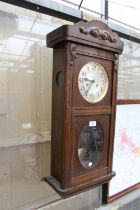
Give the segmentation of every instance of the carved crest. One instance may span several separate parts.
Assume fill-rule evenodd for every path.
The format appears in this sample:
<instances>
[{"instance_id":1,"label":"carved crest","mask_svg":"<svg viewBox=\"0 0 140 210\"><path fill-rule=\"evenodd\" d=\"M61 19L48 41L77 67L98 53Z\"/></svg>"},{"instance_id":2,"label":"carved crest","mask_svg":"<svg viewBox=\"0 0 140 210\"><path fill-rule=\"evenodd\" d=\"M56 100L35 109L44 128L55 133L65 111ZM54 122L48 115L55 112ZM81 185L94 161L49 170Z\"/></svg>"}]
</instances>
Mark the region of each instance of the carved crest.
<instances>
[{"instance_id":1,"label":"carved crest","mask_svg":"<svg viewBox=\"0 0 140 210\"><path fill-rule=\"evenodd\" d=\"M119 59L119 55L117 54L115 54L114 61L114 70L117 71L118 69Z\"/></svg>"},{"instance_id":2,"label":"carved crest","mask_svg":"<svg viewBox=\"0 0 140 210\"><path fill-rule=\"evenodd\" d=\"M57 46L57 42L59 44L61 39L61 43L66 42L68 42L67 41L71 43L69 49L71 59L70 64L72 66L76 57L76 45L82 44L82 43L87 45L99 47L100 49L104 49L109 50L115 53L121 54L123 49L123 43L119 37L117 33L113 32L111 28L108 25L101 21L97 20L93 20L88 22L82 21L78 22L73 25L64 25L58 28L54 31L48 34L47 37L47 45L48 47L52 47Z\"/></svg>"},{"instance_id":3,"label":"carved crest","mask_svg":"<svg viewBox=\"0 0 140 210\"><path fill-rule=\"evenodd\" d=\"M74 62L74 61L76 58L76 50L77 46L76 45L72 43L71 45L70 43L70 65L73 66Z\"/></svg>"},{"instance_id":4,"label":"carved crest","mask_svg":"<svg viewBox=\"0 0 140 210\"><path fill-rule=\"evenodd\" d=\"M99 39L106 40L107 40L113 43L116 43L117 40L115 36L114 38L108 31L95 27L90 27L86 29L82 26L80 27L79 28L80 32L86 35L90 34L95 37Z\"/></svg>"}]
</instances>

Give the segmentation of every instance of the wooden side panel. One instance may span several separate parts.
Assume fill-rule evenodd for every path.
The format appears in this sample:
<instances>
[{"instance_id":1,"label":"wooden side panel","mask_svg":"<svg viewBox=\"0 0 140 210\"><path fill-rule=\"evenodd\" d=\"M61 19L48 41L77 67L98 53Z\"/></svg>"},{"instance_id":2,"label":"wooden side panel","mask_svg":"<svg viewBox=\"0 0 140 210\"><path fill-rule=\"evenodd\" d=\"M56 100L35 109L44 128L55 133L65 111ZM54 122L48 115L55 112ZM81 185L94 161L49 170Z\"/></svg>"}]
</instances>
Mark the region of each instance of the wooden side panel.
<instances>
[{"instance_id":1,"label":"wooden side panel","mask_svg":"<svg viewBox=\"0 0 140 210\"><path fill-rule=\"evenodd\" d=\"M64 125L64 138L63 147L64 145L63 152L63 179L61 185L62 189L65 189L71 186L71 164L72 158L71 160L72 146L72 137L71 139L72 133L71 121L72 117L72 100L73 94L72 96L73 83L72 83L74 72L74 56L73 51L74 53L75 45L72 43L65 43L65 54L66 58L65 73L65 98L64 116L65 114L63 123Z\"/></svg>"},{"instance_id":2,"label":"wooden side panel","mask_svg":"<svg viewBox=\"0 0 140 210\"><path fill-rule=\"evenodd\" d=\"M65 90L64 86L65 76L65 50L64 45L60 45L54 49L53 56L53 72L52 91L52 125L51 130L52 135L51 154L51 175L56 178L59 182L62 182L63 165L63 149L64 143L63 145L64 133L64 98Z\"/></svg>"},{"instance_id":3,"label":"wooden side panel","mask_svg":"<svg viewBox=\"0 0 140 210\"><path fill-rule=\"evenodd\" d=\"M109 174L112 170L113 153L114 148L114 144L115 130L116 113L116 109L117 97L117 89L118 73L118 63L116 66L115 61L115 59L116 55L114 55L114 63L112 71L113 80L112 93L112 109L111 122L110 139L110 144L108 150L108 163L109 169L108 167L108 172Z\"/></svg>"},{"instance_id":4,"label":"wooden side panel","mask_svg":"<svg viewBox=\"0 0 140 210\"><path fill-rule=\"evenodd\" d=\"M114 54L114 61L112 73L113 75L113 79L112 96L112 109L111 122L110 139L110 144L108 150L108 172L109 174L112 170L113 155L114 145L115 129L116 113L117 96L117 89L118 73L118 54ZM103 196L102 197L102 202L104 203L108 203L109 189L109 182L108 182L104 184L103 183L102 192Z\"/></svg>"}]
</instances>

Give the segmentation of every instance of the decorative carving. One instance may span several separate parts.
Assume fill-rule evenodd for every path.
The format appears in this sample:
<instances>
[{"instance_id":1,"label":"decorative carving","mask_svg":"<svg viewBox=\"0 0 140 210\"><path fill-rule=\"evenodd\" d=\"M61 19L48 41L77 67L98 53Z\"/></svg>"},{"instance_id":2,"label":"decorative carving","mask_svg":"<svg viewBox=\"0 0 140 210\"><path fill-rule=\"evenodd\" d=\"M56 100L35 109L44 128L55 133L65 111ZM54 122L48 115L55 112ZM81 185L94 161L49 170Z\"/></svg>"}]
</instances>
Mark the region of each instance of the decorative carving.
<instances>
[{"instance_id":1,"label":"decorative carving","mask_svg":"<svg viewBox=\"0 0 140 210\"><path fill-rule=\"evenodd\" d=\"M113 43L116 43L117 39L117 38L112 36L108 31L95 27L91 27L86 29L82 26L80 27L79 28L80 32L85 34L86 35L90 34L95 37L99 39L107 40Z\"/></svg>"},{"instance_id":2,"label":"decorative carving","mask_svg":"<svg viewBox=\"0 0 140 210\"><path fill-rule=\"evenodd\" d=\"M77 54L76 50L77 46L74 44L70 44L70 65L73 66L74 62L74 61L76 58L76 52Z\"/></svg>"},{"instance_id":3,"label":"decorative carving","mask_svg":"<svg viewBox=\"0 0 140 210\"><path fill-rule=\"evenodd\" d=\"M117 54L115 54L114 59L114 69L117 73L119 61L119 55Z\"/></svg>"}]
</instances>

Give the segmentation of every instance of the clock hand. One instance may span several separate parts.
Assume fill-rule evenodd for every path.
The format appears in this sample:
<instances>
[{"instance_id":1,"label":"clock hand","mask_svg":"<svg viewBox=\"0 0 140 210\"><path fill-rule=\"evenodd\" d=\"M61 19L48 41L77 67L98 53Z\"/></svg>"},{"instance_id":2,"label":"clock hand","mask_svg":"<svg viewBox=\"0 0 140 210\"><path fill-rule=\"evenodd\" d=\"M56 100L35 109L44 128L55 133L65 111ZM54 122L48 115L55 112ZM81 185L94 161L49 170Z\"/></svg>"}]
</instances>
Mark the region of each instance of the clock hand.
<instances>
[{"instance_id":1,"label":"clock hand","mask_svg":"<svg viewBox=\"0 0 140 210\"><path fill-rule=\"evenodd\" d=\"M85 93L86 93L86 97L93 83L95 83L95 81L94 80L90 80L91 82L91 83L88 89Z\"/></svg>"},{"instance_id":2,"label":"clock hand","mask_svg":"<svg viewBox=\"0 0 140 210\"><path fill-rule=\"evenodd\" d=\"M94 80L91 80L87 78L82 78L86 81L95 82Z\"/></svg>"}]
</instances>

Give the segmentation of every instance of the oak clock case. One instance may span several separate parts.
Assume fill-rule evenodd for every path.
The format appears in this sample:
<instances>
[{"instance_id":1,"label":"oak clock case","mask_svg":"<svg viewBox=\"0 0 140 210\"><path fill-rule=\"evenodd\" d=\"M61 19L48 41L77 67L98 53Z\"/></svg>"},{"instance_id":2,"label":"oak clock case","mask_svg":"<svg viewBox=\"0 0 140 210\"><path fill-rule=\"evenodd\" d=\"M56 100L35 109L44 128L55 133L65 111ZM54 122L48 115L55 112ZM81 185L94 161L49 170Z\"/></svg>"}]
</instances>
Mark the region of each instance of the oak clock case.
<instances>
[{"instance_id":1,"label":"oak clock case","mask_svg":"<svg viewBox=\"0 0 140 210\"><path fill-rule=\"evenodd\" d=\"M81 21L73 26L67 25L62 26L47 35L47 46L53 48L53 65L52 98L52 135L51 158L51 175L45 178L45 179L61 196L66 197L80 192L109 182L109 181L115 174L112 170L112 160L115 122L116 100L117 78L118 60L119 54L122 54L123 44L117 34L112 32L110 28L104 23L100 21L93 21L87 22Z\"/></svg>"}]
</instances>

